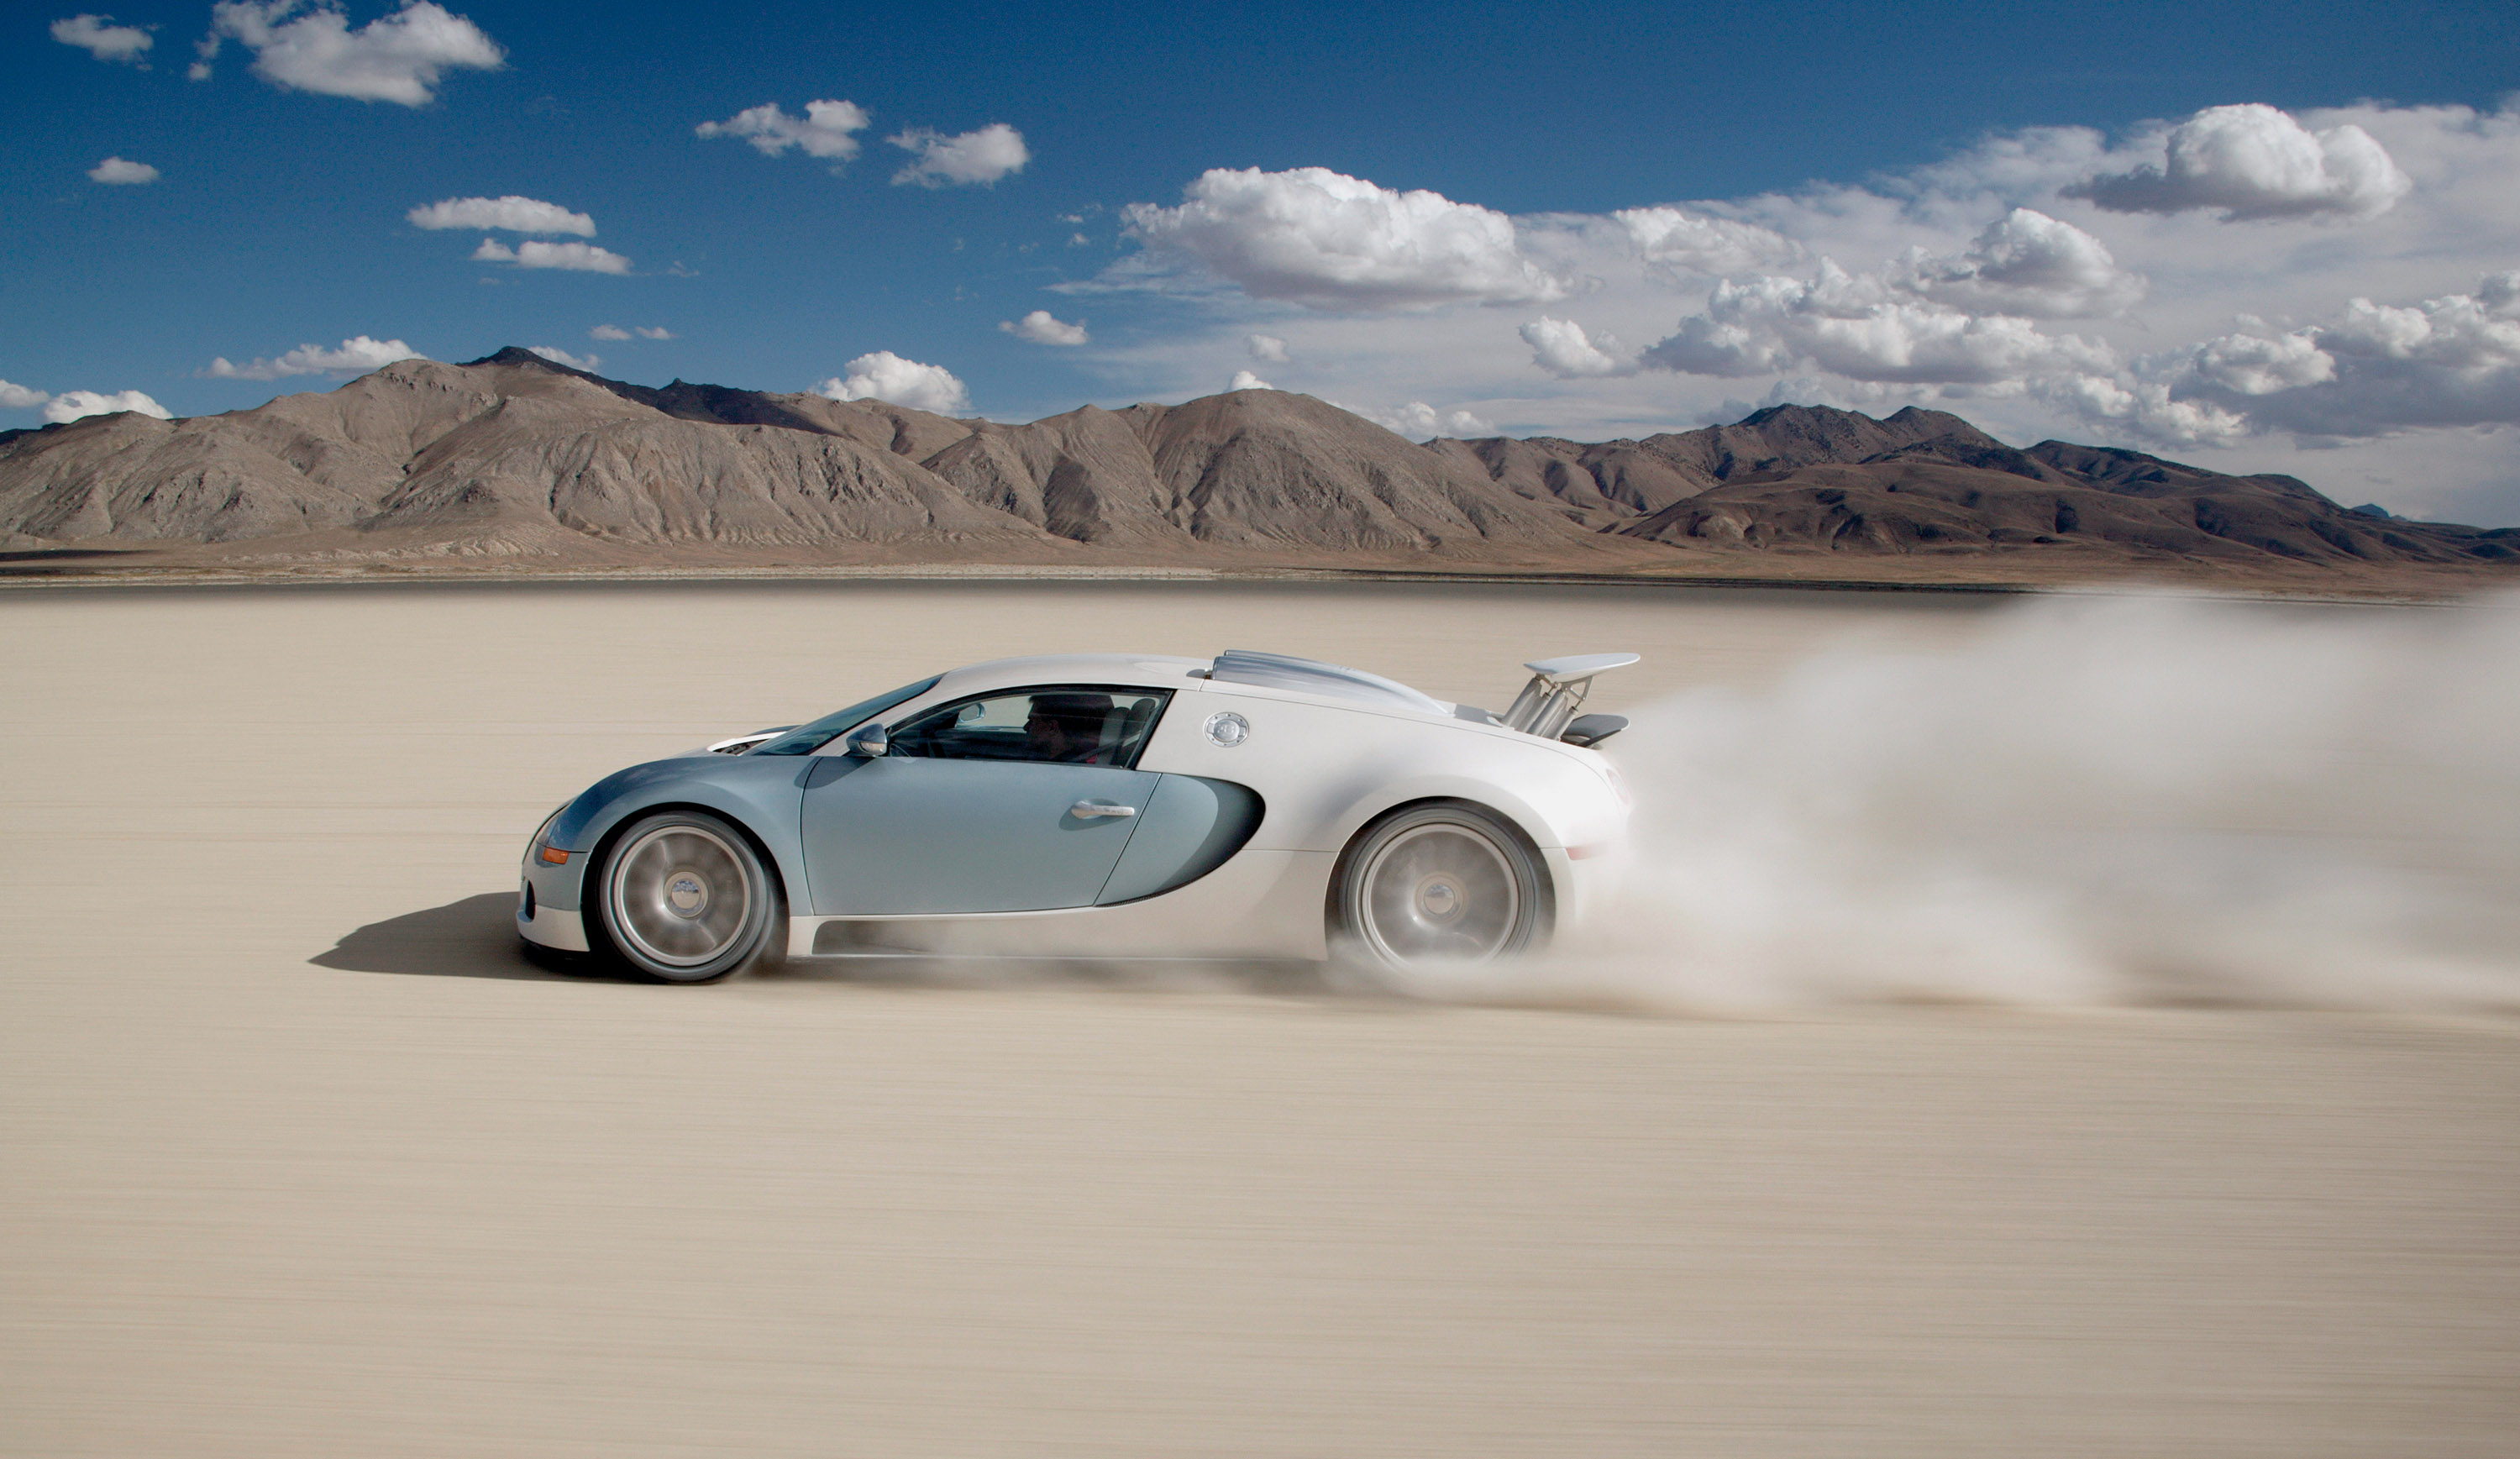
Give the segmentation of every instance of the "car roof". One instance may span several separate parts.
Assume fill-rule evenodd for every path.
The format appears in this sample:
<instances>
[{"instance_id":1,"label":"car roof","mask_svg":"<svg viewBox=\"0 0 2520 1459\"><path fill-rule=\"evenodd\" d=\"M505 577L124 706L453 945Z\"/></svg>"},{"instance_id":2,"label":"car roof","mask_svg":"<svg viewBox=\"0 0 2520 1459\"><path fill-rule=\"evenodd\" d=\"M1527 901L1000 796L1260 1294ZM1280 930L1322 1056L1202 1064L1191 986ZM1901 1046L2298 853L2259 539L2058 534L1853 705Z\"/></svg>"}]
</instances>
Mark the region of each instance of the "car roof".
<instances>
[{"instance_id":1,"label":"car roof","mask_svg":"<svg viewBox=\"0 0 2520 1459\"><path fill-rule=\"evenodd\" d=\"M1405 711L1449 721L1455 707L1406 685L1365 672L1306 659L1231 649L1211 661L1178 656L1136 654L1063 654L1007 658L968 665L944 674L931 696L953 696L1033 685L1082 684L1179 688L1205 688L1210 685L1258 686L1273 693L1337 707Z\"/></svg>"},{"instance_id":2,"label":"car roof","mask_svg":"<svg viewBox=\"0 0 2520 1459\"><path fill-rule=\"evenodd\" d=\"M933 692L960 693L1032 685L1086 684L1176 687L1193 672L1206 669L1206 659L1136 654L1057 654L1004 658L965 666L943 674Z\"/></svg>"}]
</instances>

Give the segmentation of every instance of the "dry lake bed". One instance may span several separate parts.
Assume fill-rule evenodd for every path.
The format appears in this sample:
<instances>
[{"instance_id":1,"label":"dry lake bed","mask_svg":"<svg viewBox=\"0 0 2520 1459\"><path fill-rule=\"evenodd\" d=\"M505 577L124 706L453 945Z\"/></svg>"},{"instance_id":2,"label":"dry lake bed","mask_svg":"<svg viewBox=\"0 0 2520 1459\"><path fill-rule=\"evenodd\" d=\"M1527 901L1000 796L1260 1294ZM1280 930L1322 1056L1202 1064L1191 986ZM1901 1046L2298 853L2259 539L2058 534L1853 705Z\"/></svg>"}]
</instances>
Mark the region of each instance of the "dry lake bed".
<instances>
[{"instance_id":1,"label":"dry lake bed","mask_svg":"<svg viewBox=\"0 0 2520 1459\"><path fill-rule=\"evenodd\" d=\"M2507 1455L2520 1421L2520 1018L2425 1010L1819 1004L1728 1018L1439 1004L1339 995L1290 971L875 977L818 968L700 990L550 976L518 956L507 919L521 844L545 812L607 771L723 734L804 718L944 666L1023 651L1269 649L1360 664L1447 697L1501 704L1529 657L1614 647L1645 653L1598 708L1721 685L1755 693L1826 645L1961 646L2010 608L1989 597L1657 588L902 583L625 587L9 591L0 611L0 1453L35 1455L1015 1455L1852 1456Z\"/></svg>"}]
</instances>

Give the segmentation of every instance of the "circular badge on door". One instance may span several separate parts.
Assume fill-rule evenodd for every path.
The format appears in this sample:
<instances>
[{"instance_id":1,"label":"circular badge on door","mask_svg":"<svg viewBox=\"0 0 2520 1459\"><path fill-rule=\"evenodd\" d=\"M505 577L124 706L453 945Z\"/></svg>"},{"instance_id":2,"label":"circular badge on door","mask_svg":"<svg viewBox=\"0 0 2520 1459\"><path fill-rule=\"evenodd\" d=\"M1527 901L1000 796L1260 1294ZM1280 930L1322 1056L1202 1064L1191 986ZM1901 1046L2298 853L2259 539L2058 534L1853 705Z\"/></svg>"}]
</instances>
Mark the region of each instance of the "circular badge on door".
<instances>
[{"instance_id":1,"label":"circular badge on door","mask_svg":"<svg viewBox=\"0 0 2520 1459\"><path fill-rule=\"evenodd\" d=\"M1250 732L1250 725L1241 715L1230 711L1213 714L1205 723L1205 733L1212 743L1222 748L1231 748L1245 742Z\"/></svg>"}]
</instances>

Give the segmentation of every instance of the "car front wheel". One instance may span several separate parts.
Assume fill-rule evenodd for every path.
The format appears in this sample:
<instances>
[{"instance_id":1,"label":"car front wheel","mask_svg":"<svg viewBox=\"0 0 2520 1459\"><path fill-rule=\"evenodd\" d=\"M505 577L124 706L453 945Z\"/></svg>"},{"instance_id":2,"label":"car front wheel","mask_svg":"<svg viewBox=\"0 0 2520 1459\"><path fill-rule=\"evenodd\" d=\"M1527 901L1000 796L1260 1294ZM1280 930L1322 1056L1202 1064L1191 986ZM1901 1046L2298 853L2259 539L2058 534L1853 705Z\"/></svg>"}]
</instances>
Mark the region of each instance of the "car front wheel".
<instances>
[{"instance_id":1,"label":"car front wheel","mask_svg":"<svg viewBox=\"0 0 2520 1459\"><path fill-rule=\"evenodd\" d=\"M1548 895L1536 856L1517 832L1493 812L1463 802L1440 802L1403 809L1369 827L1347 848L1332 882L1331 928L1333 953L1343 962L1367 971L1400 975L1428 974L1488 963L1528 951L1544 935L1549 914Z\"/></svg>"},{"instance_id":2,"label":"car front wheel","mask_svg":"<svg viewBox=\"0 0 2520 1459\"><path fill-rule=\"evenodd\" d=\"M746 838L729 822L700 811L675 811L647 816L623 831L590 882L596 925L611 952L635 971L667 983L700 983L716 980L776 956L780 929L779 901L770 873Z\"/></svg>"}]
</instances>

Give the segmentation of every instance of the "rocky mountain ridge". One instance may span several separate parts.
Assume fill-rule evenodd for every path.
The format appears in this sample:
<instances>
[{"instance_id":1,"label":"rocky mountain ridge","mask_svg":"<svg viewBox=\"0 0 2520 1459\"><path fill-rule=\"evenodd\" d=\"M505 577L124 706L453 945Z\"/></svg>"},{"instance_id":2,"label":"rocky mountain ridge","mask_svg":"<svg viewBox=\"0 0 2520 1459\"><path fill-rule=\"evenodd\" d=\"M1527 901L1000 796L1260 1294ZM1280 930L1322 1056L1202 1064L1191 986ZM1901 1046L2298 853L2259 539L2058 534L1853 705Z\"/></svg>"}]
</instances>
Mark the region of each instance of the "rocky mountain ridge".
<instances>
[{"instance_id":1,"label":"rocky mountain ridge","mask_svg":"<svg viewBox=\"0 0 2520 1459\"><path fill-rule=\"evenodd\" d=\"M1312 397L1258 389L1111 412L1092 406L1024 424L958 420L891 405L676 382L659 389L615 381L511 348L465 366L404 360L326 393L287 396L248 411L169 421L124 413L0 436L0 532L19 554L68 548L197 548L270 556L447 553L561 560L994 561L1477 565L1653 573L1750 553L1782 565L1848 558L2055 562L2059 572L2318 570L2520 565L2520 533L2417 523L2344 508L2290 476L2228 476L2128 451L2050 441L2020 451L1952 415L1911 407L1882 420L1822 407L1776 406L1730 425L1591 444L1552 438L1411 441Z\"/></svg>"}]
</instances>

